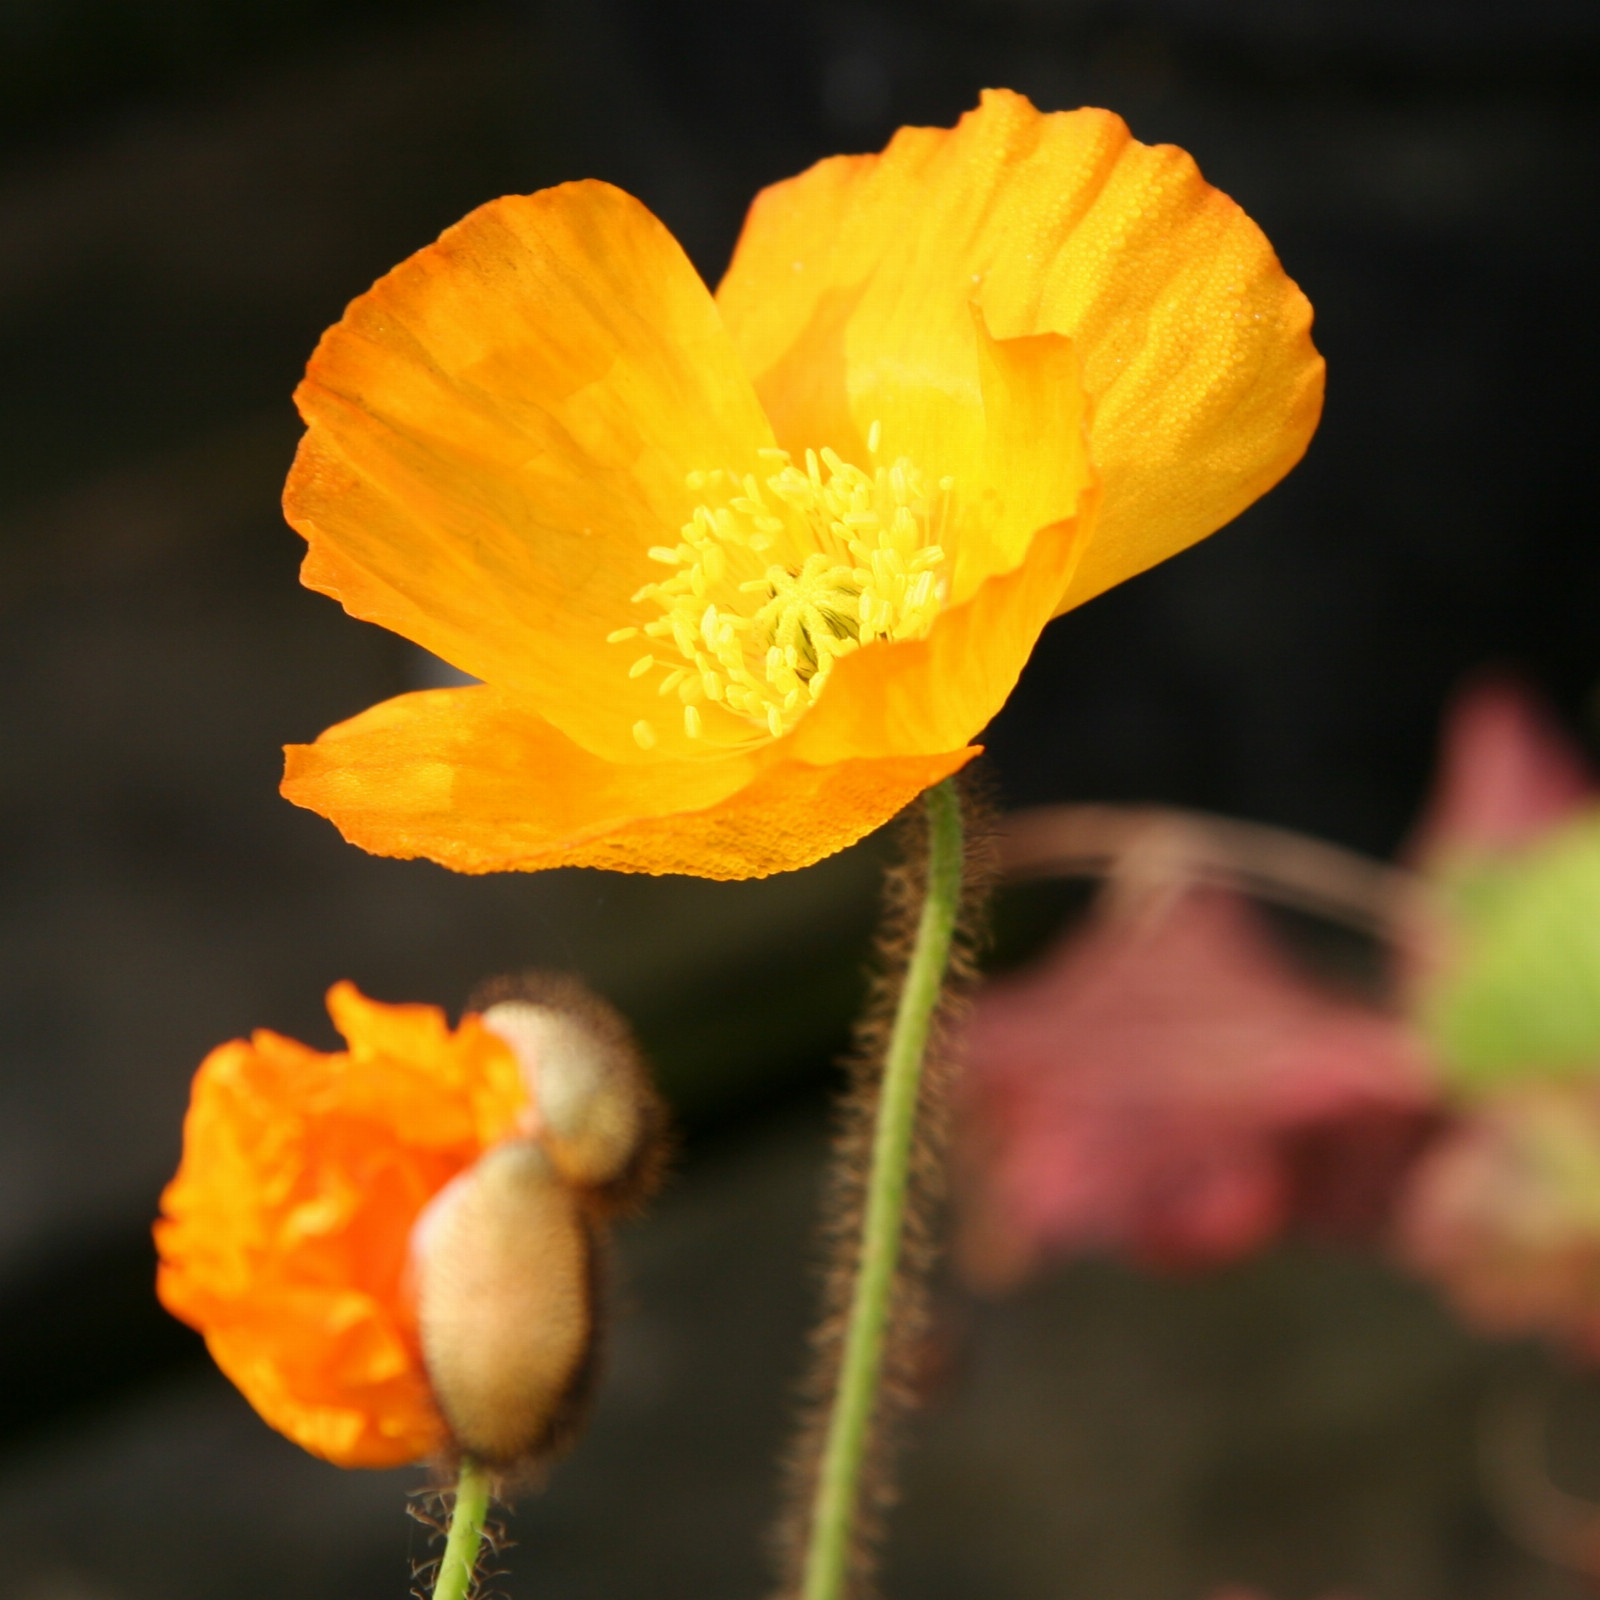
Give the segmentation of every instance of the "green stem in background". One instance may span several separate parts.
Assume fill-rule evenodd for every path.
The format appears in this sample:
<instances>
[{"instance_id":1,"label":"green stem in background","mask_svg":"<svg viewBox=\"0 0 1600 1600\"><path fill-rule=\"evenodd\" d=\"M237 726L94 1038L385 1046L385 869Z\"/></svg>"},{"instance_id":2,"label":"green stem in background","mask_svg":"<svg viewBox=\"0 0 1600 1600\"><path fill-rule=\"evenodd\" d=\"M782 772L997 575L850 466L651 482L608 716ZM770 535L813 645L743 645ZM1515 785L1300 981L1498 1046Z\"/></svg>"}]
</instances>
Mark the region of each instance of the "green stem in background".
<instances>
[{"instance_id":1,"label":"green stem in background","mask_svg":"<svg viewBox=\"0 0 1600 1600\"><path fill-rule=\"evenodd\" d=\"M433 1600L465 1600L471 1591L490 1498L490 1479L484 1468L470 1457L462 1458L446 1544L433 1593Z\"/></svg>"},{"instance_id":2,"label":"green stem in background","mask_svg":"<svg viewBox=\"0 0 1600 1600\"><path fill-rule=\"evenodd\" d=\"M801 1594L804 1600L840 1600L848 1583L863 1464L871 1440L902 1238L923 1063L934 1014L939 1006L961 899L963 876L963 828L959 797L952 779L927 792L928 846L926 893L889 1040L874 1127L859 1256L837 1386L823 1446L812 1509Z\"/></svg>"}]
</instances>

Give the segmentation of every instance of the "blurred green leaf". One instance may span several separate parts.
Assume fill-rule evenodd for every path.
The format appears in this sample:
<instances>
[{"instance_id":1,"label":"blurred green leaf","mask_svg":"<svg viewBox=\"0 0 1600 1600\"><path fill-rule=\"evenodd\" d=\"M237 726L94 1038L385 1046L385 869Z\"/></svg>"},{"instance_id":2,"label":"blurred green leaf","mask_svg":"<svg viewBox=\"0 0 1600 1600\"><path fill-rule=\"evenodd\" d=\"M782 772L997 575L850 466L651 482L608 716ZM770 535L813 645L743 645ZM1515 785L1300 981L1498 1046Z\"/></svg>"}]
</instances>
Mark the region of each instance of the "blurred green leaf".
<instances>
[{"instance_id":1,"label":"blurred green leaf","mask_svg":"<svg viewBox=\"0 0 1600 1600\"><path fill-rule=\"evenodd\" d=\"M1510 1081L1600 1075L1600 811L1595 809L1514 858L1490 863L1477 861L1446 874L1444 882L1458 942L1448 966L1423 1000L1421 1020L1427 1037L1450 1078L1462 1089L1485 1089Z\"/></svg>"}]
</instances>

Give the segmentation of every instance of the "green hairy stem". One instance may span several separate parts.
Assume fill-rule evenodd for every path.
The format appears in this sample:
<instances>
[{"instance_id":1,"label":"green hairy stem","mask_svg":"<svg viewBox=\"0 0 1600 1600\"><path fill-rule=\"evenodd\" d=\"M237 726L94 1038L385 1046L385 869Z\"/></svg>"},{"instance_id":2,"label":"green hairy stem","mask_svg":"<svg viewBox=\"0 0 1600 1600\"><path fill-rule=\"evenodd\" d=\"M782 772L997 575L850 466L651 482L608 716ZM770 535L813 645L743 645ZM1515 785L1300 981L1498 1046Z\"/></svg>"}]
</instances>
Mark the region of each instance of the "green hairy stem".
<instances>
[{"instance_id":1,"label":"green hairy stem","mask_svg":"<svg viewBox=\"0 0 1600 1600\"><path fill-rule=\"evenodd\" d=\"M900 1259L923 1066L933 1020L941 999L962 897L964 833L960 801L952 779L927 792L928 852L926 891L888 1045L874 1127L858 1263L835 1394L822 1447L805 1553L801 1600L841 1600L849 1582L863 1466L870 1448L884 1362L889 1319Z\"/></svg>"}]
</instances>

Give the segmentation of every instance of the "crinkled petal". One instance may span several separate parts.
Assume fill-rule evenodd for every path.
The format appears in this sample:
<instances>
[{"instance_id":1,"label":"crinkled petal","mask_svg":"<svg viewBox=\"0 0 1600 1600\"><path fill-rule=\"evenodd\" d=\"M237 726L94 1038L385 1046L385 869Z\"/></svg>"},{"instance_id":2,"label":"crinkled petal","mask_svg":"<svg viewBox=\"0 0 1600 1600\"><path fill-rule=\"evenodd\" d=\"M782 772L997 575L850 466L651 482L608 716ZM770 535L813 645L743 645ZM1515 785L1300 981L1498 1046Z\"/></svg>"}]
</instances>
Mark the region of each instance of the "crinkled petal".
<instances>
[{"instance_id":1,"label":"crinkled petal","mask_svg":"<svg viewBox=\"0 0 1600 1600\"><path fill-rule=\"evenodd\" d=\"M413 1358L391 1371L398 1348L372 1348L388 1334L377 1308L337 1335L327 1335L328 1347L353 1346L380 1370L364 1382L358 1370L334 1375L279 1358L275 1347L281 1343L280 1323L249 1320L206 1330L206 1344L216 1363L267 1423L311 1453L346 1468L393 1468L417 1461L445 1448L450 1437L423 1372Z\"/></svg>"},{"instance_id":2,"label":"crinkled petal","mask_svg":"<svg viewBox=\"0 0 1600 1600\"><path fill-rule=\"evenodd\" d=\"M489 1144L512 1134L528 1112L528 1089L513 1053L503 1040L470 1017L451 1031L440 1008L426 1005L389 1005L367 999L345 981L328 991L328 1008L336 1026L351 1044L349 1060L336 1088L341 1109L376 1119L391 1129L402 1143L420 1149Z\"/></svg>"},{"instance_id":3,"label":"crinkled petal","mask_svg":"<svg viewBox=\"0 0 1600 1600\"><path fill-rule=\"evenodd\" d=\"M777 756L623 766L590 755L521 704L487 687L417 692L391 700L329 730L313 745L288 747L284 795L330 819L349 841L376 854L433 859L458 871L479 872L573 865L729 879L757 877L810 864L853 843L978 753L966 747L873 758L847 757L823 766Z\"/></svg>"},{"instance_id":4,"label":"crinkled petal","mask_svg":"<svg viewBox=\"0 0 1600 1600\"><path fill-rule=\"evenodd\" d=\"M486 204L382 279L323 337L296 397L308 427L285 492L286 516L309 542L303 581L341 601L352 614L400 632L481 679L523 696L578 743L621 760L643 760L630 729L657 708L652 684L627 676L635 650L605 642L609 632L644 620L630 596L664 571L646 552L675 543L695 504L684 479L695 468L754 469L773 436L707 290L669 232L637 201L604 183L582 182ZM661 733L662 754L683 737L668 724Z\"/></svg>"},{"instance_id":5,"label":"crinkled petal","mask_svg":"<svg viewBox=\"0 0 1600 1600\"><path fill-rule=\"evenodd\" d=\"M1187 546L1228 521L1281 478L1303 453L1320 414L1323 367L1309 339L1311 310L1258 229L1237 205L1204 182L1189 155L1173 147L1138 145L1118 117L1101 110L1041 115L1023 96L993 90L953 129L903 128L881 155L831 159L758 195L717 300L784 447L861 432L878 393L890 382L970 397L979 385L965 308L975 301L998 339L1052 331L1072 339L1093 410L1091 454L1105 486L1101 517L1061 607L1074 605Z\"/></svg>"},{"instance_id":6,"label":"crinkled petal","mask_svg":"<svg viewBox=\"0 0 1600 1600\"><path fill-rule=\"evenodd\" d=\"M385 1007L340 984L329 1004L359 1052L325 1054L264 1031L213 1050L196 1075L184 1136L184 1161L163 1194L155 1236L161 1261L157 1288L164 1306L202 1332L219 1365L270 1424L318 1455L346 1466L394 1466L443 1448L448 1436L423 1368L405 1277L412 1227L426 1203L507 1130L527 1105L527 1093L507 1046L471 1018L452 1034L431 1006Z\"/></svg>"}]
</instances>

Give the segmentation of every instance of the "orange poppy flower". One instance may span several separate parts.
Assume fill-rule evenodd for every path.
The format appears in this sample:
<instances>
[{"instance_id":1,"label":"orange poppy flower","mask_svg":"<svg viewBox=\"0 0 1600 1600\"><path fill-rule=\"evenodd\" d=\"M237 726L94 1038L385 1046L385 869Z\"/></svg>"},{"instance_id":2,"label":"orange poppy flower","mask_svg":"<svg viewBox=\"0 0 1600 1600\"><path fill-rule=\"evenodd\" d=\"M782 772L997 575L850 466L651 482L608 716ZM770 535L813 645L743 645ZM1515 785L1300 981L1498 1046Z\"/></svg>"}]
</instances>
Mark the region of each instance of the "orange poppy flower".
<instances>
[{"instance_id":1,"label":"orange poppy flower","mask_svg":"<svg viewBox=\"0 0 1600 1600\"><path fill-rule=\"evenodd\" d=\"M1273 485L1303 453L1320 413L1323 366L1310 341L1311 310L1256 226L1175 148L1141 146L1109 111L1041 114L1020 95L993 91L952 130L903 128L881 155L833 158L759 195L715 299L666 230L639 202L600 182L577 183L485 205L381 280L322 340L296 397L308 427L286 489L286 515L309 542L303 581L482 679L480 686L403 695L290 749L284 791L368 850L476 871L575 864L737 879L802 866L853 842L971 758L1049 619L1207 535Z\"/></svg>"},{"instance_id":2,"label":"orange poppy flower","mask_svg":"<svg viewBox=\"0 0 1600 1600\"><path fill-rule=\"evenodd\" d=\"M183 1165L162 1197L163 1218L156 1226L159 1296L167 1309L202 1332L214 1359L267 1422L311 1452L345 1467L385 1467L410 1462L445 1447L450 1436L424 1370L414 1309L405 1282L413 1227L427 1203L492 1145L531 1123L530 1097L511 1046L470 1015L454 1033L431 1005L380 1005L343 982L328 993L329 1011L350 1048L327 1055L265 1030L218 1047L199 1068L185 1125Z\"/></svg>"}]
</instances>

